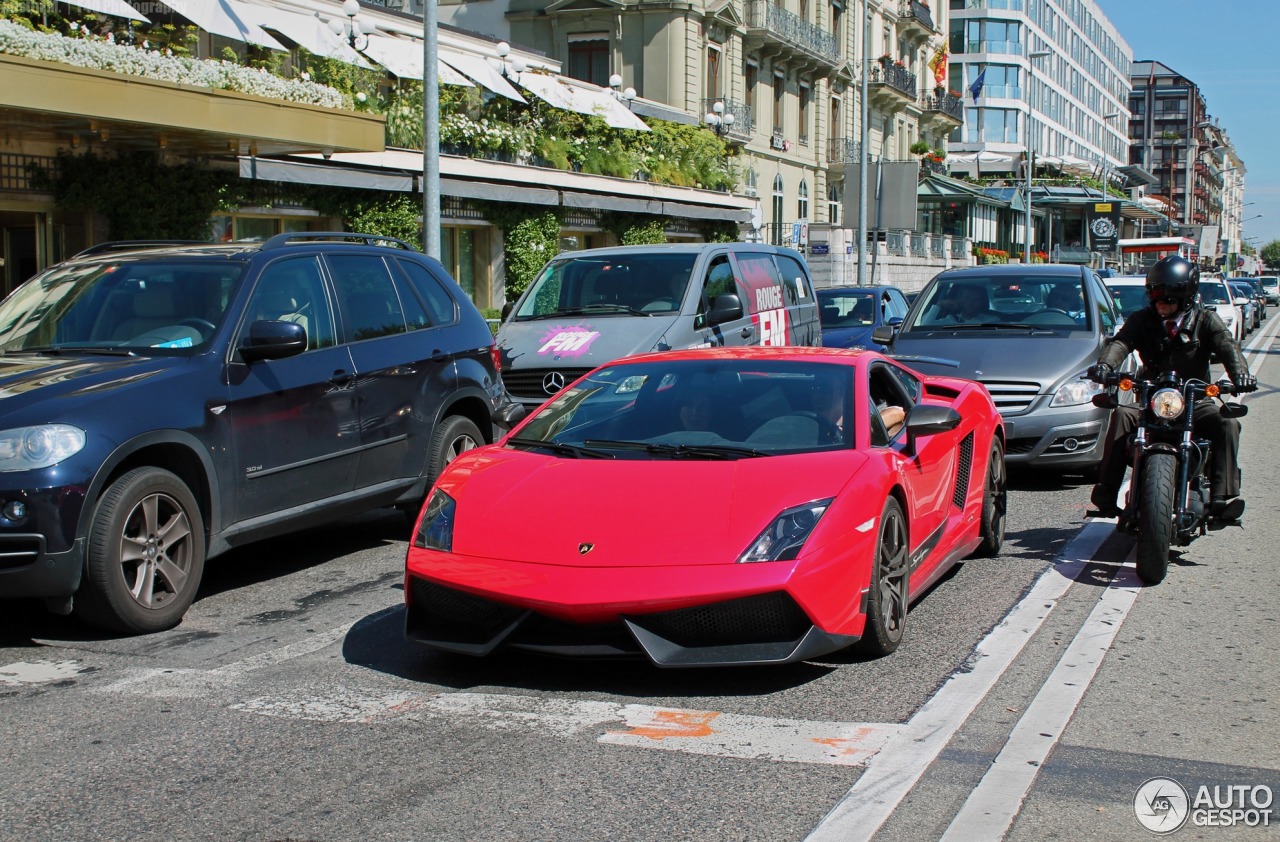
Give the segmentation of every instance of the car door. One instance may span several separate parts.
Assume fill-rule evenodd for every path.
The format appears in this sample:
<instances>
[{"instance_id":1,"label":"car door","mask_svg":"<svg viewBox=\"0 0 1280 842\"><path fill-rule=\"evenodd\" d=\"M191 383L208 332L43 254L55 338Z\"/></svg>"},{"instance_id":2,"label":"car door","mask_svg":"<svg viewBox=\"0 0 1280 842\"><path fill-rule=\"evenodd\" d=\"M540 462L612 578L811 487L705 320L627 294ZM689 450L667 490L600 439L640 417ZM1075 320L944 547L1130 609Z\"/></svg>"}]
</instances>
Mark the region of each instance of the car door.
<instances>
[{"instance_id":1,"label":"car door","mask_svg":"<svg viewBox=\"0 0 1280 842\"><path fill-rule=\"evenodd\" d=\"M749 291L742 279L738 268L731 260L727 250L709 254L701 272L701 296L695 316L694 326L706 346L740 346L757 344L758 334L749 310ZM738 317L716 322L713 310L718 298L728 295L736 296L741 304L741 312Z\"/></svg>"},{"instance_id":2,"label":"car door","mask_svg":"<svg viewBox=\"0 0 1280 842\"><path fill-rule=\"evenodd\" d=\"M270 263L260 273L236 333L235 348L244 342L254 321L265 319L305 323L307 349L296 356L246 363L233 351L227 367L229 399L221 418L230 425L236 470L230 522L246 520L300 507L350 491L356 474L360 439L353 362L346 346L336 342L331 299L316 255L290 257Z\"/></svg>"},{"instance_id":3,"label":"car door","mask_svg":"<svg viewBox=\"0 0 1280 842\"><path fill-rule=\"evenodd\" d=\"M788 325L788 344L799 345L821 345L821 327L817 301L808 272L801 260L789 254L779 253L773 257L783 288Z\"/></svg>"},{"instance_id":4,"label":"car door","mask_svg":"<svg viewBox=\"0 0 1280 842\"><path fill-rule=\"evenodd\" d=\"M792 314L789 302L796 299L794 292L789 296L772 254L761 252L738 251L732 254L735 271L746 290L745 305L756 333L756 341L747 344L773 346L792 345L794 327L791 323Z\"/></svg>"},{"instance_id":5,"label":"car door","mask_svg":"<svg viewBox=\"0 0 1280 842\"><path fill-rule=\"evenodd\" d=\"M330 253L324 256L336 294L343 336L354 364L362 452L355 487L364 490L388 483L388 490L420 477L425 469L430 438L442 400L456 389L453 355L445 326L433 325L421 300L410 288L399 266L392 267L385 256L371 253Z\"/></svg>"},{"instance_id":6,"label":"car door","mask_svg":"<svg viewBox=\"0 0 1280 842\"><path fill-rule=\"evenodd\" d=\"M958 457L959 437L953 432L917 437L912 442L904 428L891 438L880 420L880 409L885 406L901 406L908 415L922 395L922 384L914 374L888 361L876 361L868 367L868 403L872 447L884 448L892 454L896 469L907 489L907 513L909 521L913 559L926 557L925 552L937 542L953 503Z\"/></svg>"}]
</instances>

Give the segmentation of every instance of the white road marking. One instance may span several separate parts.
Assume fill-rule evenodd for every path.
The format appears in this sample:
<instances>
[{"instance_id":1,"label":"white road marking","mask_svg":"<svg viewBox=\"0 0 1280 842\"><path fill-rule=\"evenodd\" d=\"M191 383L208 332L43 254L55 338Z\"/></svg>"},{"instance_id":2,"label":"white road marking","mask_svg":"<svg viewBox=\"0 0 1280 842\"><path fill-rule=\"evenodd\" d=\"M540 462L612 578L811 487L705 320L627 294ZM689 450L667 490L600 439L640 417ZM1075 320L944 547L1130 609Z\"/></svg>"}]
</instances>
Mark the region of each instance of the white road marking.
<instances>
[{"instance_id":1,"label":"white road marking","mask_svg":"<svg viewBox=\"0 0 1280 842\"><path fill-rule=\"evenodd\" d=\"M253 698L230 706L234 709L259 715L333 723L368 723L390 720L402 725L407 721L437 720L501 731L532 731L558 737L593 735L600 744L779 762L863 766L903 726L896 724L829 722L747 716L713 711L667 708L644 705L552 699L518 695L454 692L431 694L392 692L377 693L340 686L323 692L307 689Z\"/></svg>"},{"instance_id":2,"label":"white road marking","mask_svg":"<svg viewBox=\"0 0 1280 842\"><path fill-rule=\"evenodd\" d=\"M871 839L922 776L1049 615L1113 529L1114 520L1092 521L1085 526L1067 547L1058 563L1044 572L1030 590L997 627L976 647L970 670L953 675L884 746L852 788L807 837L807 842L852 842Z\"/></svg>"},{"instance_id":3,"label":"white road marking","mask_svg":"<svg viewBox=\"0 0 1280 842\"><path fill-rule=\"evenodd\" d=\"M12 685L44 684L72 678L80 674L81 668L78 662L73 660L60 661L14 662L0 667L0 683Z\"/></svg>"},{"instance_id":4,"label":"white road marking","mask_svg":"<svg viewBox=\"0 0 1280 842\"><path fill-rule=\"evenodd\" d=\"M1118 572L1044 684L1015 727L1004 747L944 834L940 842L959 842L1002 839L1012 824L1050 751L1060 738L1081 701L1134 602L1141 585L1132 566L1127 565Z\"/></svg>"}]
</instances>

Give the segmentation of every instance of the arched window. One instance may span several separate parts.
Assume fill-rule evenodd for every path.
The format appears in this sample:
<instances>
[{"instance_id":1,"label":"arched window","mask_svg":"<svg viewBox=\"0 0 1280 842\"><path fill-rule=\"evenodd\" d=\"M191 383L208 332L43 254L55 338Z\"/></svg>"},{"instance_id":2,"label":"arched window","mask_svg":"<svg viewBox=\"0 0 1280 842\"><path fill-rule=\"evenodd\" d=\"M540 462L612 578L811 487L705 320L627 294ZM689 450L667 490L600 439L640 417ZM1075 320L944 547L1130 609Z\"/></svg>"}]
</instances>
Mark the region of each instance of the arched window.
<instances>
[{"instance_id":1,"label":"arched window","mask_svg":"<svg viewBox=\"0 0 1280 842\"><path fill-rule=\"evenodd\" d=\"M842 200L843 181L832 181L829 185L827 197L828 199L828 222L834 226L839 225Z\"/></svg>"},{"instance_id":2,"label":"arched window","mask_svg":"<svg viewBox=\"0 0 1280 842\"><path fill-rule=\"evenodd\" d=\"M809 190L807 180L802 179L799 186L798 193L797 218L803 220L809 219Z\"/></svg>"},{"instance_id":3,"label":"arched window","mask_svg":"<svg viewBox=\"0 0 1280 842\"><path fill-rule=\"evenodd\" d=\"M772 218L770 224L770 243L774 245L783 245L783 230L785 223L784 198L784 183L781 174L777 174L774 179L772 205Z\"/></svg>"}]
</instances>

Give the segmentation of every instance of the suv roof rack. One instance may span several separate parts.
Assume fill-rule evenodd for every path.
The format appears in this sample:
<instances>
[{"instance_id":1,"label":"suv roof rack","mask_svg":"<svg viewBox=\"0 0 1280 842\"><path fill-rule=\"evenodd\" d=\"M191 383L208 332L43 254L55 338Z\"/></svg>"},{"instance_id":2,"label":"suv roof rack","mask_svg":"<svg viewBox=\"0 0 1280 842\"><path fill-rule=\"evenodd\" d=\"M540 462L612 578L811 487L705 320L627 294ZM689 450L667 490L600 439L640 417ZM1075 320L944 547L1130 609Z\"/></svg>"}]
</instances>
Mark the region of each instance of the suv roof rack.
<instances>
[{"instance_id":1,"label":"suv roof rack","mask_svg":"<svg viewBox=\"0 0 1280 842\"><path fill-rule=\"evenodd\" d=\"M77 258L113 252L129 251L180 245L210 245L209 241L196 240L164 239L148 239L144 240L133 240L109 241L93 245L77 253L72 257Z\"/></svg>"},{"instance_id":2,"label":"suv roof rack","mask_svg":"<svg viewBox=\"0 0 1280 842\"><path fill-rule=\"evenodd\" d=\"M340 242L359 241L365 245L388 245L411 251L418 250L401 239L388 236L353 232L289 232L273 236L262 244L261 249L266 250L282 248L299 241L310 242L328 240Z\"/></svg>"}]
</instances>

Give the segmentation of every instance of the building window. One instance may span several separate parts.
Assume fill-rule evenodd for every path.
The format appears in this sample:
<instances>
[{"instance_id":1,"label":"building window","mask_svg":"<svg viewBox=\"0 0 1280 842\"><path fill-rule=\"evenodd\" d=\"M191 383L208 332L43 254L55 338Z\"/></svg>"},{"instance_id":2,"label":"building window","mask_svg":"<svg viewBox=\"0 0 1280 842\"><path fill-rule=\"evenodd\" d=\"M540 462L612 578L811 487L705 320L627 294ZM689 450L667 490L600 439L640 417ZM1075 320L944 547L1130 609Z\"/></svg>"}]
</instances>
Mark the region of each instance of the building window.
<instances>
[{"instance_id":1,"label":"building window","mask_svg":"<svg viewBox=\"0 0 1280 842\"><path fill-rule=\"evenodd\" d=\"M831 5L831 31L837 46L837 50L843 53L844 49L843 36L843 29L844 9L842 3L834 1Z\"/></svg>"},{"instance_id":2,"label":"building window","mask_svg":"<svg viewBox=\"0 0 1280 842\"><path fill-rule=\"evenodd\" d=\"M801 220L807 220L809 217L809 190L807 180L802 179L799 185L798 193L797 218Z\"/></svg>"},{"instance_id":3,"label":"building window","mask_svg":"<svg viewBox=\"0 0 1280 842\"><path fill-rule=\"evenodd\" d=\"M772 218L770 228L771 232L770 243L774 245L784 245L784 239L785 214L784 207L784 184L782 176L779 174L775 176L772 203Z\"/></svg>"},{"instance_id":4,"label":"building window","mask_svg":"<svg viewBox=\"0 0 1280 842\"><path fill-rule=\"evenodd\" d=\"M780 135L784 133L784 123L783 119L784 113L785 77L780 73L774 73L773 98L773 133Z\"/></svg>"},{"instance_id":5,"label":"building window","mask_svg":"<svg viewBox=\"0 0 1280 842\"><path fill-rule=\"evenodd\" d=\"M567 76L591 83L601 87L608 87L610 59L609 41L607 37L599 36L571 38L568 45Z\"/></svg>"},{"instance_id":6,"label":"building window","mask_svg":"<svg viewBox=\"0 0 1280 842\"><path fill-rule=\"evenodd\" d=\"M440 231L441 249L441 263L472 301L481 308L498 306L501 302L492 299L488 275L488 230L484 228L442 226Z\"/></svg>"},{"instance_id":7,"label":"building window","mask_svg":"<svg viewBox=\"0 0 1280 842\"><path fill-rule=\"evenodd\" d=\"M838 96L831 99L830 112L829 138L833 140L840 138L844 136L842 123L841 100Z\"/></svg>"},{"instance_id":8,"label":"building window","mask_svg":"<svg viewBox=\"0 0 1280 842\"><path fill-rule=\"evenodd\" d=\"M745 67L744 81L745 103L747 114L754 126L755 118L756 88L759 72L759 68L756 64L748 63Z\"/></svg>"},{"instance_id":9,"label":"building window","mask_svg":"<svg viewBox=\"0 0 1280 842\"><path fill-rule=\"evenodd\" d=\"M810 105L812 97L811 87L806 83L801 83L799 93L799 115L798 142L807 146L810 132Z\"/></svg>"},{"instance_id":10,"label":"building window","mask_svg":"<svg viewBox=\"0 0 1280 842\"><path fill-rule=\"evenodd\" d=\"M832 181L828 188L828 220L831 225L836 226L840 224L840 213L842 201L842 194L843 182L839 181Z\"/></svg>"},{"instance_id":11,"label":"building window","mask_svg":"<svg viewBox=\"0 0 1280 842\"><path fill-rule=\"evenodd\" d=\"M716 100L720 98L720 77L721 53L718 48L710 46L707 49L706 80L706 97L711 100Z\"/></svg>"}]
</instances>

